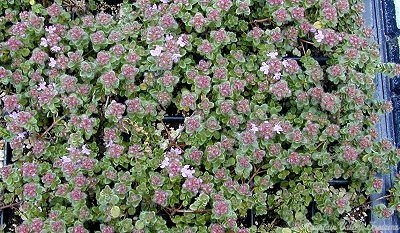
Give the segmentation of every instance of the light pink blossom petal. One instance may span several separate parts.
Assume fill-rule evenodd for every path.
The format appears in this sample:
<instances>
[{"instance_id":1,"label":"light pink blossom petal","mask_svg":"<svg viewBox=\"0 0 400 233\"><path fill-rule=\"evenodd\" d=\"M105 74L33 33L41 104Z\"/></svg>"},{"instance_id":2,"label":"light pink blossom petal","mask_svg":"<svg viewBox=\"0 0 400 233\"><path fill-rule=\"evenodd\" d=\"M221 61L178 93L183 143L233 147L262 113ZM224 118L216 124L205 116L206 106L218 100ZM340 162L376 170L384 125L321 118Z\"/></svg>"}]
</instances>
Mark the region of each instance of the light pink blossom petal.
<instances>
[{"instance_id":1,"label":"light pink blossom petal","mask_svg":"<svg viewBox=\"0 0 400 233\"><path fill-rule=\"evenodd\" d=\"M40 45L44 47L48 47L48 43L46 38L41 38L41 40Z\"/></svg>"},{"instance_id":2,"label":"light pink blossom petal","mask_svg":"<svg viewBox=\"0 0 400 233\"><path fill-rule=\"evenodd\" d=\"M267 75L269 72L269 67L266 62L263 62L261 68L260 66L260 71L261 71L265 74Z\"/></svg>"},{"instance_id":3,"label":"light pink blossom petal","mask_svg":"<svg viewBox=\"0 0 400 233\"><path fill-rule=\"evenodd\" d=\"M161 55L163 48L163 47L157 45L155 49L154 50L150 50L150 54L154 57L157 57Z\"/></svg>"},{"instance_id":4,"label":"light pink blossom petal","mask_svg":"<svg viewBox=\"0 0 400 233\"><path fill-rule=\"evenodd\" d=\"M273 131L277 133L278 134L280 134L283 130L283 128L278 124L274 126Z\"/></svg>"},{"instance_id":5,"label":"light pink blossom petal","mask_svg":"<svg viewBox=\"0 0 400 233\"><path fill-rule=\"evenodd\" d=\"M181 47L183 47L187 44L183 41L183 38L184 37L180 36L177 41L176 43Z\"/></svg>"},{"instance_id":6,"label":"light pink blossom petal","mask_svg":"<svg viewBox=\"0 0 400 233\"><path fill-rule=\"evenodd\" d=\"M83 154L90 155L91 151L92 150L88 149L86 145L83 145L82 147L82 151L81 151Z\"/></svg>"},{"instance_id":7,"label":"light pink blossom petal","mask_svg":"<svg viewBox=\"0 0 400 233\"><path fill-rule=\"evenodd\" d=\"M316 34L315 33L315 37L314 37L316 41L320 43L324 38L324 36L321 30L318 30Z\"/></svg>"},{"instance_id":8,"label":"light pink blossom petal","mask_svg":"<svg viewBox=\"0 0 400 233\"><path fill-rule=\"evenodd\" d=\"M278 55L278 53L276 52L271 52L266 55L272 59L275 59Z\"/></svg>"}]
</instances>

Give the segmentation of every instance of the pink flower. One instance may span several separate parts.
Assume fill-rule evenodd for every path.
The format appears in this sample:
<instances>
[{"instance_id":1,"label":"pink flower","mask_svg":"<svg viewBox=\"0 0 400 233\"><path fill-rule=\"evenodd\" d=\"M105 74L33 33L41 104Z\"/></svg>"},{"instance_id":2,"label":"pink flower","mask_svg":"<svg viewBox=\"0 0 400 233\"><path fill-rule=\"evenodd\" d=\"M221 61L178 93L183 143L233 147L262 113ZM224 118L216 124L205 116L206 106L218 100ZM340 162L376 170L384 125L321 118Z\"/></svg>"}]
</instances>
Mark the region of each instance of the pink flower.
<instances>
[{"instance_id":1,"label":"pink flower","mask_svg":"<svg viewBox=\"0 0 400 233\"><path fill-rule=\"evenodd\" d=\"M27 163L29 162L25 163L24 163L22 167L22 173L23 177L33 177L37 176L37 172L38 168L37 164L33 163Z\"/></svg>"},{"instance_id":2,"label":"pink flower","mask_svg":"<svg viewBox=\"0 0 400 233\"><path fill-rule=\"evenodd\" d=\"M33 183L28 183L23 186L23 193L26 197L31 198L35 198L37 194L37 185Z\"/></svg>"},{"instance_id":3,"label":"pink flower","mask_svg":"<svg viewBox=\"0 0 400 233\"><path fill-rule=\"evenodd\" d=\"M162 51L164 48L158 45L156 45L156 47L154 50L150 50L150 54L154 57L156 57L160 56Z\"/></svg>"},{"instance_id":4,"label":"pink flower","mask_svg":"<svg viewBox=\"0 0 400 233\"><path fill-rule=\"evenodd\" d=\"M383 179L381 179L375 178L373 181L373 187L376 189L382 189L383 185L384 184Z\"/></svg>"},{"instance_id":5,"label":"pink flower","mask_svg":"<svg viewBox=\"0 0 400 233\"><path fill-rule=\"evenodd\" d=\"M214 206L214 212L216 216L220 217L229 213L229 203L227 201L221 200L216 202L215 201L213 208Z\"/></svg>"},{"instance_id":6,"label":"pink flower","mask_svg":"<svg viewBox=\"0 0 400 233\"><path fill-rule=\"evenodd\" d=\"M153 201L157 204L161 205L162 206L166 206L167 204L167 200L169 195L166 191L159 189L160 190L156 190L153 197Z\"/></svg>"},{"instance_id":7,"label":"pink flower","mask_svg":"<svg viewBox=\"0 0 400 233\"><path fill-rule=\"evenodd\" d=\"M196 195L201 187L202 183L202 179L200 179L195 177L191 177L187 179L186 179L182 187L194 193Z\"/></svg>"}]
</instances>

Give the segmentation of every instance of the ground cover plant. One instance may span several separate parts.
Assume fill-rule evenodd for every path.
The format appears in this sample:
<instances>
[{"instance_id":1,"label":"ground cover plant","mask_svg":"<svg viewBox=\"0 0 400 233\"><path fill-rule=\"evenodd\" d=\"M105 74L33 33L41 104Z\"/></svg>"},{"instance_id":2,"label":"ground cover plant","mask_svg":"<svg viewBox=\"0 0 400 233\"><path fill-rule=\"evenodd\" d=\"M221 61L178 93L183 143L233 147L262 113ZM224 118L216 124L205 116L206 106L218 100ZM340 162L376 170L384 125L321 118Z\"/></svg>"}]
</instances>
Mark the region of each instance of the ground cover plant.
<instances>
[{"instance_id":1,"label":"ground cover plant","mask_svg":"<svg viewBox=\"0 0 400 233\"><path fill-rule=\"evenodd\" d=\"M375 127L380 115L392 110L391 102L375 100L374 74L381 72L398 76L400 69L398 65L380 63L378 48L371 37L373 31L363 26L363 1L355 0L199 0L126 1L117 8L98 9L98 2L73 0L65 1L14 0L0 2L0 76L2 116L1 136L11 143L13 162L1 169L0 187L4 192L0 200L2 208L12 208L22 219L15 232L214 232L286 232L303 229L331 229L338 233L348 227L368 231L372 226L348 222L345 217L355 209L370 202L368 195L382 191L383 180L375 177L376 173L387 173L390 165L399 162L399 154L389 139L379 139ZM387 197L388 205L379 205L373 211L384 219L400 211L399 187L397 182ZM345 188L334 188L328 184L333 179L346 179L350 184ZM183 123L167 124L165 115L184 116ZM249 210L255 214L259 222L250 227L245 220ZM309 207L313 202L316 210L312 217Z\"/></svg>"}]
</instances>

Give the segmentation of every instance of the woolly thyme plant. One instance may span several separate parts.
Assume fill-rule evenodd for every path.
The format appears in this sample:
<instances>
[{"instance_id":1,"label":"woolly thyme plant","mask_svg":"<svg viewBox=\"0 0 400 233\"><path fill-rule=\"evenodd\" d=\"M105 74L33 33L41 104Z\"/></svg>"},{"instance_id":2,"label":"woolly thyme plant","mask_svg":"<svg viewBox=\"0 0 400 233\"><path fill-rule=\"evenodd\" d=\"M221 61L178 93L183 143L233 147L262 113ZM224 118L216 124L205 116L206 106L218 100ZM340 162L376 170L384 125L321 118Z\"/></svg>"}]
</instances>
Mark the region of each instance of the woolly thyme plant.
<instances>
[{"instance_id":1,"label":"woolly thyme plant","mask_svg":"<svg viewBox=\"0 0 400 233\"><path fill-rule=\"evenodd\" d=\"M18 12L11 3L1 6L0 80L2 93L2 135L11 145L14 163L1 168L2 208L11 207L24 220L15 228L16 232L103 232L230 232L283 231L298 228L343 230L349 223L343 217L359 205L368 204L368 195L382 191L383 181L374 177L375 173L386 173L390 164L395 165L399 159L390 139L379 140L375 126L381 114L392 110L391 103L375 100L374 74L378 72L400 73L400 67L393 64L380 64L377 47L370 38L373 30L362 27L363 0L269 0L263 1L241 0L141 0L124 2L117 16L87 10L79 15L66 11L58 0L52 5L37 0L24 3ZM386 205L373 210L382 217L398 214L400 203L399 188L397 183ZM165 114L185 114L184 124L172 126L162 122ZM336 178L347 179L350 183L347 189L331 187L328 182ZM248 210L253 210L260 224L250 227L244 223ZM317 213L311 218L308 207L314 200ZM371 228L358 223L359 230Z\"/></svg>"}]
</instances>

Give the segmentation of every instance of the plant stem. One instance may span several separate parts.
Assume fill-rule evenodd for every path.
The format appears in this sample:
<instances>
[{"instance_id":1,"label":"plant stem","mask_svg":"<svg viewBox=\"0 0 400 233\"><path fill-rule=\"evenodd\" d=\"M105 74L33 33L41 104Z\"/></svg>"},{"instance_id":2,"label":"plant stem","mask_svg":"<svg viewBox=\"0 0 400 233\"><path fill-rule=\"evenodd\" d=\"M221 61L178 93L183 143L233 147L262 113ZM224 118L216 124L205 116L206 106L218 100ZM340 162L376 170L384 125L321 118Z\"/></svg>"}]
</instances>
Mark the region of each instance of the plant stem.
<instances>
[{"instance_id":1,"label":"plant stem","mask_svg":"<svg viewBox=\"0 0 400 233\"><path fill-rule=\"evenodd\" d=\"M17 206L23 202L21 201L19 202L13 203L8 205L2 206L1 205L0 210L7 209L8 208L12 208L16 206Z\"/></svg>"},{"instance_id":2,"label":"plant stem","mask_svg":"<svg viewBox=\"0 0 400 233\"><path fill-rule=\"evenodd\" d=\"M247 181L248 184L253 180L255 176L259 174L260 167L258 168L256 168L255 172L253 174L250 178L248 182Z\"/></svg>"},{"instance_id":3,"label":"plant stem","mask_svg":"<svg viewBox=\"0 0 400 233\"><path fill-rule=\"evenodd\" d=\"M65 115L61 117L57 120L55 121L54 121L50 127L46 129L47 130L38 137L41 138L45 135L53 128L54 128L55 125L65 117Z\"/></svg>"},{"instance_id":4,"label":"plant stem","mask_svg":"<svg viewBox=\"0 0 400 233\"><path fill-rule=\"evenodd\" d=\"M316 45L314 43L303 39L299 38L300 41L306 43L313 45Z\"/></svg>"},{"instance_id":5,"label":"plant stem","mask_svg":"<svg viewBox=\"0 0 400 233\"><path fill-rule=\"evenodd\" d=\"M175 210L175 212L182 213L206 213L211 212L211 209L201 210L181 210L177 209L179 210Z\"/></svg>"},{"instance_id":6,"label":"plant stem","mask_svg":"<svg viewBox=\"0 0 400 233\"><path fill-rule=\"evenodd\" d=\"M254 20L254 24L255 23L269 22L272 20L268 18L263 18L265 19L260 19Z\"/></svg>"}]
</instances>

